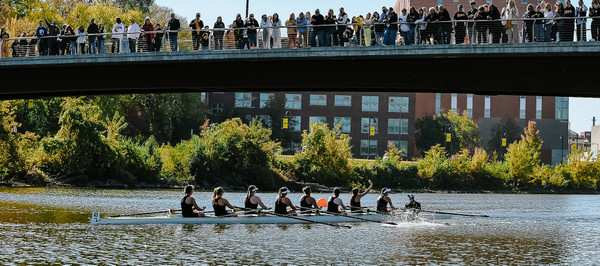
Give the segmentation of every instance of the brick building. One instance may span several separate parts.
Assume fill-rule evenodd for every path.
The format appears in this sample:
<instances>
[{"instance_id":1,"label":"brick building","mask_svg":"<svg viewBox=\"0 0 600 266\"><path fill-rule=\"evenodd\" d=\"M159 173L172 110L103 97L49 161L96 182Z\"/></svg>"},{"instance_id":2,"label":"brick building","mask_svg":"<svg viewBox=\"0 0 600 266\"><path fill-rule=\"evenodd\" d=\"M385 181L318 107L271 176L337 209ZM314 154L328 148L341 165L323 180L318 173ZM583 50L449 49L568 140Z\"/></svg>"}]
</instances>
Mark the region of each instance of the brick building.
<instances>
[{"instance_id":1,"label":"brick building","mask_svg":"<svg viewBox=\"0 0 600 266\"><path fill-rule=\"evenodd\" d=\"M490 96L467 94L372 92L235 92L208 92L207 102L215 116L225 118L233 116L249 118L259 116L269 127L271 123L265 107L267 100L276 94L283 94L286 99L285 108L280 111L282 116L290 121L289 133L299 136L303 130L307 130L310 123L325 123L329 125L340 124L342 132L351 136L352 153L359 158L372 158L383 155L389 142L404 151L407 158L413 158L418 152L415 147L415 121L424 116L446 113L450 110L461 113L465 111L480 126L480 132L484 145L490 139L491 129L505 117L513 118L520 127L524 128L529 120L536 121L543 142L542 149L542 161L549 164L559 162L568 152L568 98L544 96ZM290 152L300 149L299 137L282 145ZM370 127L374 127L374 136L370 132Z\"/></svg>"}]
</instances>

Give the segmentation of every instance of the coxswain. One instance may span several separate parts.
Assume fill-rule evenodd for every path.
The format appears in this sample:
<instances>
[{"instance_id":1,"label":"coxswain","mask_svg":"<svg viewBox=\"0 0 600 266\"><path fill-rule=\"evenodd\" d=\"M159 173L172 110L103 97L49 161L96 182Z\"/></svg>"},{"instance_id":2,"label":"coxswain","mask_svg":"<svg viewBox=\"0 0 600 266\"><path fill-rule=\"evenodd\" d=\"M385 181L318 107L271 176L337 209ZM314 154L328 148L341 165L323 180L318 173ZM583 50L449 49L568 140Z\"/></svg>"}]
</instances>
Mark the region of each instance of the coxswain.
<instances>
[{"instance_id":1,"label":"coxswain","mask_svg":"<svg viewBox=\"0 0 600 266\"><path fill-rule=\"evenodd\" d=\"M383 188L380 195L377 200L377 212L384 213L392 212L393 210L397 209L397 208L393 206L392 202L389 196L388 196L391 191L391 189L387 188ZM390 207L388 209L388 203Z\"/></svg>"},{"instance_id":2,"label":"coxswain","mask_svg":"<svg viewBox=\"0 0 600 266\"><path fill-rule=\"evenodd\" d=\"M363 197L370 192L373 186L373 184L370 179L369 181L368 179L369 185L369 187L364 192L360 192L359 188L353 188L352 190L352 194L353 194L350 199L350 206L351 212L363 212L361 207L361 203L360 201L362 197Z\"/></svg>"},{"instance_id":3,"label":"coxswain","mask_svg":"<svg viewBox=\"0 0 600 266\"><path fill-rule=\"evenodd\" d=\"M407 210L411 210L418 213L421 209L421 204L418 202L414 200L414 195L410 194L409 196L408 194L409 202L405 204L405 209Z\"/></svg>"},{"instance_id":4,"label":"coxswain","mask_svg":"<svg viewBox=\"0 0 600 266\"><path fill-rule=\"evenodd\" d=\"M194 191L194 187L191 185L187 185L184 190L185 196L181 198L180 202L181 204L182 217L203 217L206 215L201 211L204 211L206 207L199 207L193 197L191 197Z\"/></svg>"},{"instance_id":5,"label":"coxswain","mask_svg":"<svg viewBox=\"0 0 600 266\"><path fill-rule=\"evenodd\" d=\"M215 187L212 197L212 204L215 214L215 216L223 216L227 215L234 216L238 216L234 213L226 210L226 206L233 210L237 209L238 208L234 206L229 203L227 199L223 198L224 191L222 187L217 187L216 189Z\"/></svg>"},{"instance_id":6,"label":"coxswain","mask_svg":"<svg viewBox=\"0 0 600 266\"><path fill-rule=\"evenodd\" d=\"M296 209L296 208L292 203L290 199L287 196L290 192L288 188L286 187L281 187L279 190L278 196L276 199L274 213L286 215L295 213ZM286 209L290 206L290 210Z\"/></svg>"},{"instance_id":7,"label":"coxswain","mask_svg":"<svg viewBox=\"0 0 600 266\"><path fill-rule=\"evenodd\" d=\"M344 213L344 215L347 208L339 197L340 194L340 190L337 186L333 191L333 196L329 197L329 198L327 202L327 212L336 213ZM344 211L344 212L340 211L340 207Z\"/></svg>"},{"instance_id":8,"label":"coxswain","mask_svg":"<svg viewBox=\"0 0 600 266\"><path fill-rule=\"evenodd\" d=\"M310 213L317 209L321 209L320 205L319 207L317 203L317 202L311 195L311 188L307 186L302 189L302 190L304 194L300 199L300 205L302 213Z\"/></svg>"},{"instance_id":9,"label":"coxswain","mask_svg":"<svg viewBox=\"0 0 600 266\"><path fill-rule=\"evenodd\" d=\"M249 210L250 211L246 213L248 214L256 214L258 213L258 209L259 205L262 209L272 209L270 208L265 206L260 198L261 197L256 196L258 189L256 186L252 185L251 184L248 188L247 193L243 201L245 209Z\"/></svg>"}]
</instances>

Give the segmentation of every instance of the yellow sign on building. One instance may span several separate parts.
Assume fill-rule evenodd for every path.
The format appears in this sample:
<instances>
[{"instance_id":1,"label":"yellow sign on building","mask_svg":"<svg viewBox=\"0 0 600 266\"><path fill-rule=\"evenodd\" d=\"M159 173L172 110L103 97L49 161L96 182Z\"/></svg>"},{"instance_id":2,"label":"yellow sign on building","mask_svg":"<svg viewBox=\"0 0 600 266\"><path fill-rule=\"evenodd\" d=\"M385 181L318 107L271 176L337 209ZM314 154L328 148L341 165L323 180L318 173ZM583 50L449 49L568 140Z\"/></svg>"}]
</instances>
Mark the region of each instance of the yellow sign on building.
<instances>
[{"instance_id":1,"label":"yellow sign on building","mask_svg":"<svg viewBox=\"0 0 600 266\"><path fill-rule=\"evenodd\" d=\"M375 134L375 128L376 127L372 126L370 128L370 136L374 136Z\"/></svg>"},{"instance_id":2,"label":"yellow sign on building","mask_svg":"<svg viewBox=\"0 0 600 266\"><path fill-rule=\"evenodd\" d=\"M446 142L451 142L451 135L452 137L451 133L447 133L446 136Z\"/></svg>"},{"instance_id":3,"label":"yellow sign on building","mask_svg":"<svg viewBox=\"0 0 600 266\"><path fill-rule=\"evenodd\" d=\"M281 128L286 129L288 129L288 126L289 122L288 124L289 119L288 118L284 118L283 121L283 127Z\"/></svg>"},{"instance_id":4,"label":"yellow sign on building","mask_svg":"<svg viewBox=\"0 0 600 266\"><path fill-rule=\"evenodd\" d=\"M502 138L502 147L505 147L507 144L507 139L506 138Z\"/></svg>"}]
</instances>

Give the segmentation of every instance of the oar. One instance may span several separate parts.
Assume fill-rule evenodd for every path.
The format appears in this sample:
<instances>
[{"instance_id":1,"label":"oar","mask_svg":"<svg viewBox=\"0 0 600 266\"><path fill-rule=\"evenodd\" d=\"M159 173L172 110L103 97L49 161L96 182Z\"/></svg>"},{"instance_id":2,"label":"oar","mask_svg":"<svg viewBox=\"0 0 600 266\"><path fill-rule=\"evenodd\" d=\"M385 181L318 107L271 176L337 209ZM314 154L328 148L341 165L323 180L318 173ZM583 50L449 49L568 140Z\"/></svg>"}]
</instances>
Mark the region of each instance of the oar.
<instances>
[{"instance_id":1,"label":"oar","mask_svg":"<svg viewBox=\"0 0 600 266\"><path fill-rule=\"evenodd\" d=\"M477 217L490 217L487 215L481 215L471 214L453 213L447 212L435 211L419 210L422 212L426 212L439 214L454 215L460 216Z\"/></svg>"},{"instance_id":2,"label":"oar","mask_svg":"<svg viewBox=\"0 0 600 266\"><path fill-rule=\"evenodd\" d=\"M108 217L114 218L117 217L123 217L136 216L152 214L155 214L167 212L169 213L173 211L177 211L179 210L174 210L170 209L168 210L158 211L142 213L131 214L113 215Z\"/></svg>"},{"instance_id":3,"label":"oar","mask_svg":"<svg viewBox=\"0 0 600 266\"><path fill-rule=\"evenodd\" d=\"M358 220L373 222L385 224L395 225L399 225L397 224L392 222L388 222L373 220L361 217L357 217L350 215L344 215L340 213L338 213L330 212L312 208L303 208L301 209L310 210L316 210L321 213L324 213L332 215L341 216L350 218Z\"/></svg>"},{"instance_id":4,"label":"oar","mask_svg":"<svg viewBox=\"0 0 600 266\"><path fill-rule=\"evenodd\" d=\"M322 222L315 221L313 220L305 219L291 215L287 215L275 213L273 212L269 212L262 210L243 208L239 208L248 211L257 211L260 213L282 217L298 220L308 222L310 223L321 224L332 226L348 228L351 228L351 226Z\"/></svg>"}]
</instances>

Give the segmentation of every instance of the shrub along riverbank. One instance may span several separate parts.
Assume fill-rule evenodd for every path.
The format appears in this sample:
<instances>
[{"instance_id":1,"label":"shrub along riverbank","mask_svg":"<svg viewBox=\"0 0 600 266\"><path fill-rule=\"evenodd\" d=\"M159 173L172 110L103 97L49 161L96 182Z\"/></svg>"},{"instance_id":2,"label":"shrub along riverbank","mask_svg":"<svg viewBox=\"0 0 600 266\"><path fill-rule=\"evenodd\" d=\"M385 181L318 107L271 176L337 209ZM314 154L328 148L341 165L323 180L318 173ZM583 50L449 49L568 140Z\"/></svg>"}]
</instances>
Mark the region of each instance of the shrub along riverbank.
<instances>
[{"instance_id":1,"label":"shrub along riverbank","mask_svg":"<svg viewBox=\"0 0 600 266\"><path fill-rule=\"evenodd\" d=\"M271 130L256 120L245 123L238 118L210 124L202 115L186 120L186 110L149 111L143 108L149 102L160 109L164 102L180 101L195 104L196 100L187 96L165 96L161 98L133 97L116 99L106 96L102 97L36 100L31 107L27 101L5 101L1 103L0 118L0 183L8 184L92 186L167 187L194 183L206 189L217 185L239 188L254 184L266 190L274 190L283 185L292 185L297 182L347 187L360 186L370 179L379 187L416 190L513 191L558 192L564 191L597 192L600 175L600 162L593 160L575 149L562 164L552 166L540 164L541 143L535 123L530 122L520 139L509 145L503 162L480 148L465 149L451 155L440 145L432 146L422 157L410 162L402 161L400 151L390 144L384 157L373 160L354 160L350 152L349 137L325 125L314 124L302 136L303 151L293 156L281 156L281 144L271 139ZM188 131L187 136L179 127L185 124L196 125L197 130ZM177 138L186 140L173 142Z\"/></svg>"}]
</instances>

